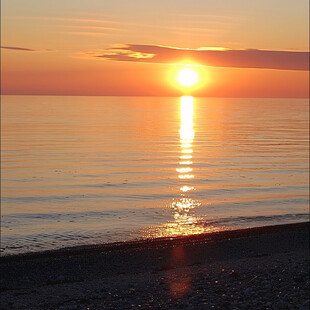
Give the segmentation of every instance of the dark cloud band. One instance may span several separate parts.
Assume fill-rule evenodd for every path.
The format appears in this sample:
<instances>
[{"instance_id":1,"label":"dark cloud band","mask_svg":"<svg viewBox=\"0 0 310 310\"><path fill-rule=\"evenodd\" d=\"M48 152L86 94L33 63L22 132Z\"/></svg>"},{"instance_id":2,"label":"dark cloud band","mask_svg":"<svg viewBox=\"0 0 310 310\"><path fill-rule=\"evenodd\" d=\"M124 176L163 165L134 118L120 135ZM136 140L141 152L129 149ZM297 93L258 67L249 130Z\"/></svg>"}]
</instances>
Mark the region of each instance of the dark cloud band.
<instances>
[{"instance_id":1,"label":"dark cloud band","mask_svg":"<svg viewBox=\"0 0 310 310\"><path fill-rule=\"evenodd\" d=\"M287 51L276 51L251 49L241 50L226 50L186 49L182 49L170 47L151 45L128 45L125 47L105 50L104 53L94 56L101 58L118 61L129 61L155 63L192 63L202 65L220 67L249 68L260 68L284 70L298 70L305 71L309 70L309 52Z\"/></svg>"},{"instance_id":2,"label":"dark cloud band","mask_svg":"<svg viewBox=\"0 0 310 310\"><path fill-rule=\"evenodd\" d=\"M37 50L27 48L19 47L3 46L0 47L3 49L13 50L20 51L34 52Z\"/></svg>"}]
</instances>

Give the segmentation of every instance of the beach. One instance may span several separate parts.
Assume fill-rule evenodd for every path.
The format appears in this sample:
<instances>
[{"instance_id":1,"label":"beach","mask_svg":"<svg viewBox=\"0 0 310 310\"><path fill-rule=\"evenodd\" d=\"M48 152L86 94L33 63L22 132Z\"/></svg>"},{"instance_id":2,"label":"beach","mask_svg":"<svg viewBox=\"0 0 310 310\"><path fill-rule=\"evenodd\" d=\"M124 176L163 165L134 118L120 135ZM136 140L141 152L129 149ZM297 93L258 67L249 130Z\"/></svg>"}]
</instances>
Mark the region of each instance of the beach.
<instances>
[{"instance_id":1,"label":"beach","mask_svg":"<svg viewBox=\"0 0 310 310\"><path fill-rule=\"evenodd\" d=\"M174 238L162 238L138 241L69 248L58 250L1 257L1 309L90 309L243 309L309 309L309 223L299 223L229 231Z\"/></svg>"}]
</instances>

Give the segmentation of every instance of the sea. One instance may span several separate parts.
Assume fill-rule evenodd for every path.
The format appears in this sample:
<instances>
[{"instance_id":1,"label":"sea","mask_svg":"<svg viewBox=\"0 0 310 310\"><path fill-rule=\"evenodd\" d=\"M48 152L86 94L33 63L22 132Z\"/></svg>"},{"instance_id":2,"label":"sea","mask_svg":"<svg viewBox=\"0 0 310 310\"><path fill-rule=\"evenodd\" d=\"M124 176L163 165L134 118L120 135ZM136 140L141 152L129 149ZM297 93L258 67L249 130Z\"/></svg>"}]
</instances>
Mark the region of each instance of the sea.
<instances>
[{"instance_id":1,"label":"sea","mask_svg":"<svg viewBox=\"0 0 310 310\"><path fill-rule=\"evenodd\" d=\"M220 231L309 221L309 99L244 98L142 97L67 96L1 96L1 255L8 255L88 245L112 243L164 237L168 238Z\"/></svg>"}]
</instances>

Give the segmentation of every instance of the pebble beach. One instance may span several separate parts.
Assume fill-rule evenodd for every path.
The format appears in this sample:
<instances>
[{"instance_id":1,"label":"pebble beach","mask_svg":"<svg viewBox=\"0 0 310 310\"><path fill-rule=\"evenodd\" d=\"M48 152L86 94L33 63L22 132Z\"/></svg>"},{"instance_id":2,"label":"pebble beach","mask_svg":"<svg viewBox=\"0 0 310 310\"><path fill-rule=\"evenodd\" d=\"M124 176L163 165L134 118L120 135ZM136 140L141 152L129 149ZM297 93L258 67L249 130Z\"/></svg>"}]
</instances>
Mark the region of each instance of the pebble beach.
<instances>
[{"instance_id":1,"label":"pebble beach","mask_svg":"<svg viewBox=\"0 0 310 310\"><path fill-rule=\"evenodd\" d=\"M230 231L176 238L162 238L151 240L70 248L59 250L1 257L1 309L45 309L66 310L83 309L87 310L104 309L292 309L309 310L309 223L300 223Z\"/></svg>"}]
</instances>

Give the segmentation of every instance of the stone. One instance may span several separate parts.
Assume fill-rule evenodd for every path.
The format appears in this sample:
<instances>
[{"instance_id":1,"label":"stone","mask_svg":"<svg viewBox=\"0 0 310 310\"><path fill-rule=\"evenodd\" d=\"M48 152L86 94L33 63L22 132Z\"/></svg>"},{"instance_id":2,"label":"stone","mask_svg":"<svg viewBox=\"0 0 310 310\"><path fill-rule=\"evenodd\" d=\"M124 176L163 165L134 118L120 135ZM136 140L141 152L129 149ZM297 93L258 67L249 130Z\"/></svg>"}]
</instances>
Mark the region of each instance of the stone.
<instances>
[{"instance_id":1,"label":"stone","mask_svg":"<svg viewBox=\"0 0 310 310\"><path fill-rule=\"evenodd\" d=\"M249 287L243 292L247 295L248 295L252 293L252 289L253 288Z\"/></svg>"},{"instance_id":2,"label":"stone","mask_svg":"<svg viewBox=\"0 0 310 310\"><path fill-rule=\"evenodd\" d=\"M288 305L285 301L281 300L277 303L277 307L280 309L287 309L288 307Z\"/></svg>"}]
</instances>

